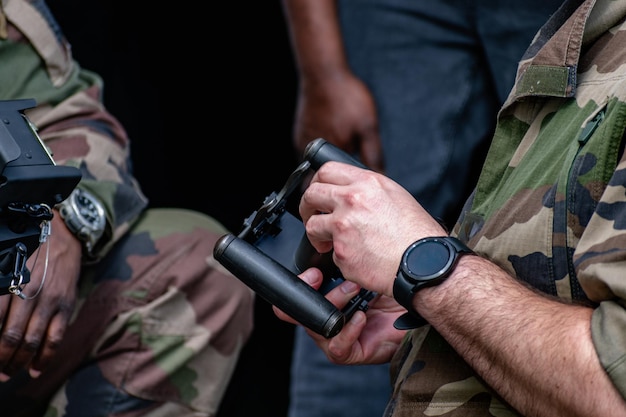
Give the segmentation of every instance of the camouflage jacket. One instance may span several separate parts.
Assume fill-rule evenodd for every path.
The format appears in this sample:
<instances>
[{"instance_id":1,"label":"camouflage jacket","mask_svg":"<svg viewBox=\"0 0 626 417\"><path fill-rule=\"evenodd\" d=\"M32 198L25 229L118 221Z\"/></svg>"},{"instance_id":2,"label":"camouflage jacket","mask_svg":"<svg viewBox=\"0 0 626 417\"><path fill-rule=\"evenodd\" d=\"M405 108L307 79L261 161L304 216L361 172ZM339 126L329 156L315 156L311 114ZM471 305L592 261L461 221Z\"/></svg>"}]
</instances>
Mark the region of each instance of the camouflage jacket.
<instances>
[{"instance_id":1,"label":"camouflage jacket","mask_svg":"<svg viewBox=\"0 0 626 417\"><path fill-rule=\"evenodd\" d=\"M514 276L549 294L593 305L592 336L599 359L620 392L626 398L626 340L624 333L626 317L626 161L623 153L626 122L626 0L567 0L542 28L520 62L515 85L498 116L496 131L477 186L453 231L477 252L491 259ZM392 376L395 390L385 415L397 417L425 415L468 416L509 416L517 414L486 386L434 330L427 326L408 333L393 361Z\"/></svg>"},{"instance_id":2,"label":"camouflage jacket","mask_svg":"<svg viewBox=\"0 0 626 417\"><path fill-rule=\"evenodd\" d=\"M77 167L81 170L82 179L79 185L95 194L105 205L108 223L106 232L96 248L97 255L105 253L120 236L124 234L132 223L147 206L147 200L130 171L130 149L128 137L120 123L106 111L102 104L102 80L96 74L81 68L73 59L70 46L52 17L46 4L39 0L2 0L0 11L0 62L11 60L14 65L0 65L0 100L25 99L35 99L38 106L26 113L51 151L56 162ZM51 43L50 39L56 39L56 43ZM42 59L46 66L40 65Z\"/></svg>"}]
</instances>

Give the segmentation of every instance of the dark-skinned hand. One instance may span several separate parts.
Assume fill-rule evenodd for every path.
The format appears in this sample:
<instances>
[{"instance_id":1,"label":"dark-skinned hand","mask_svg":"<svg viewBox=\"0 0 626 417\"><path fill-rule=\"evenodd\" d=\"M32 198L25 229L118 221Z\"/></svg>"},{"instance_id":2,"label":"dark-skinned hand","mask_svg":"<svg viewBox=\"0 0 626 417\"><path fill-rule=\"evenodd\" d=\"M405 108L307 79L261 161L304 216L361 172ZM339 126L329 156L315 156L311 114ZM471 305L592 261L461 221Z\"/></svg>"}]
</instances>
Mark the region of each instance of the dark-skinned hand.
<instances>
[{"instance_id":1,"label":"dark-skinned hand","mask_svg":"<svg viewBox=\"0 0 626 417\"><path fill-rule=\"evenodd\" d=\"M0 296L0 362L0 381L6 381L21 369L27 369L32 377L38 377L58 350L76 304L77 288L81 264L81 244L65 225L59 214L55 210L51 225L51 234L48 238L48 242L41 245L38 257L36 252L29 258L27 265L31 273L31 280L22 290L27 299L22 299L14 295L4 295ZM46 253L46 245L50 245L49 249L47 270L44 285L36 297L28 299L37 292L44 274Z\"/></svg>"}]
</instances>

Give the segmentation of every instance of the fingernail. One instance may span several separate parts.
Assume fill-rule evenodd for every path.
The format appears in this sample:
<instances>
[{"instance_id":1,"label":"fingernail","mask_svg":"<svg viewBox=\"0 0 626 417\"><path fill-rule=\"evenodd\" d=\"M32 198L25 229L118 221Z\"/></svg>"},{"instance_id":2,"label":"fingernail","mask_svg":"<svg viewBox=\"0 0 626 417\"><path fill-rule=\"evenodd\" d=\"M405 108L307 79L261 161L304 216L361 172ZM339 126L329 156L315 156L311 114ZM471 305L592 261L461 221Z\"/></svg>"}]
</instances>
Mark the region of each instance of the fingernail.
<instances>
[{"instance_id":1,"label":"fingernail","mask_svg":"<svg viewBox=\"0 0 626 417\"><path fill-rule=\"evenodd\" d=\"M0 382L5 382L9 380L10 378L10 376L9 376L4 373L0 373Z\"/></svg>"},{"instance_id":2,"label":"fingernail","mask_svg":"<svg viewBox=\"0 0 626 417\"><path fill-rule=\"evenodd\" d=\"M312 270L308 269L304 271L300 276L307 284L312 284L312 282L314 282L317 277L316 273Z\"/></svg>"},{"instance_id":3,"label":"fingernail","mask_svg":"<svg viewBox=\"0 0 626 417\"><path fill-rule=\"evenodd\" d=\"M352 325L358 325L362 323L365 319L365 314L357 314L355 313L352 317L350 321Z\"/></svg>"},{"instance_id":4,"label":"fingernail","mask_svg":"<svg viewBox=\"0 0 626 417\"><path fill-rule=\"evenodd\" d=\"M341 288L343 293L347 294L358 291L360 289L359 285L351 281L345 281L341 284Z\"/></svg>"},{"instance_id":5,"label":"fingernail","mask_svg":"<svg viewBox=\"0 0 626 417\"><path fill-rule=\"evenodd\" d=\"M37 370L33 368L29 368L29 375L34 379L38 378L40 376L41 372L40 370Z\"/></svg>"}]
</instances>

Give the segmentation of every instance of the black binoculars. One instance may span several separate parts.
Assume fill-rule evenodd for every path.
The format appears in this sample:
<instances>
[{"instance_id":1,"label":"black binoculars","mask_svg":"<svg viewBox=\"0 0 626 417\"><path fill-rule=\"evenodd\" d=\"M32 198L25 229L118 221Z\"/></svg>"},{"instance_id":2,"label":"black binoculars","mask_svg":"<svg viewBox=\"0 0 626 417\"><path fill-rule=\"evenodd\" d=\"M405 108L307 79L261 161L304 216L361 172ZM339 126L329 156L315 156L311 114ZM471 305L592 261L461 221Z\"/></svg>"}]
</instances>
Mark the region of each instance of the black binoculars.
<instances>
[{"instance_id":1,"label":"black binoculars","mask_svg":"<svg viewBox=\"0 0 626 417\"><path fill-rule=\"evenodd\" d=\"M316 251L307 238L302 221L286 209L288 199L312 170L317 170L324 162L337 161L365 168L359 161L322 138L318 138L307 146L302 162L292 173L279 193L273 192L266 197L261 207L244 220L242 230L238 235L228 234L219 239L214 248L214 258L235 276L268 302L277 307L306 327L327 338L335 336L356 310L367 311L368 303L376 294L363 288L341 311L323 296L344 280L339 270L332 261L332 252L321 254ZM309 267L317 267L324 273L324 282L317 291L296 276Z\"/></svg>"}]
</instances>

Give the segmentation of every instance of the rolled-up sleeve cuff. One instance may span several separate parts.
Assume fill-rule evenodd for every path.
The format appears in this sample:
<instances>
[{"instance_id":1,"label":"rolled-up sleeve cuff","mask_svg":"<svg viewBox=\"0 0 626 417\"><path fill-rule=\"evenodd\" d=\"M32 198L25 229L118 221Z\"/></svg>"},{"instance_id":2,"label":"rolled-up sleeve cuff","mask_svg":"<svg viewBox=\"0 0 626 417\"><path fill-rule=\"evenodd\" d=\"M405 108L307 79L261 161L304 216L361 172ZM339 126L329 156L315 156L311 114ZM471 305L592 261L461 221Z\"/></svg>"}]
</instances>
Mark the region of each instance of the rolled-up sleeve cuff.
<instances>
[{"instance_id":1,"label":"rolled-up sleeve cuff","mask_svg":"<svg viewBox=\"0 0 626 417\"><path fill-rule=\"evenodd\" d=\"M600 361L612 381L623 397L626 398L626 308L618 302L614 301L604 301L600 305L594 312L592 316L591 326L591 330L593 342Z\"/></svg>"}]
</instances>

